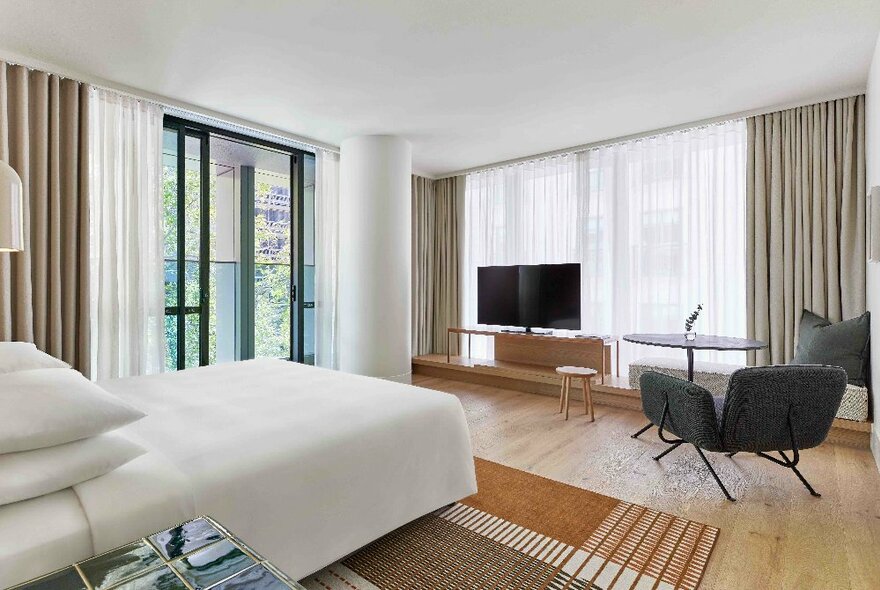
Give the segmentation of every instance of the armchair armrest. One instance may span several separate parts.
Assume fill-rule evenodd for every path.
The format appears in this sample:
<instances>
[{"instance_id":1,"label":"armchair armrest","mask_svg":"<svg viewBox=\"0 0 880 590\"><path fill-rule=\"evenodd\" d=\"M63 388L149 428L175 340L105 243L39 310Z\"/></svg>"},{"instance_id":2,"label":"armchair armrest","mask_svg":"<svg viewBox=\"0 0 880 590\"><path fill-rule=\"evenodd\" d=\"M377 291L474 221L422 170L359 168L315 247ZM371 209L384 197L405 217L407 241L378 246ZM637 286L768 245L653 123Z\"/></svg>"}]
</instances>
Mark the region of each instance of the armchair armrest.
<instances>
[{"instance_id":1,"label":"armchair armrest","mask_svg":"<svg viewBox=\"0 0 880 590\"><path fill-rule=\"evenodd\" d=\"M688 442L710 451L724 451L721 440L715 400L709 391L691 382L654 372L649 372L642 375L640 382L643 409L647 417L655 424Z\"/></svg>"}]
</instances>

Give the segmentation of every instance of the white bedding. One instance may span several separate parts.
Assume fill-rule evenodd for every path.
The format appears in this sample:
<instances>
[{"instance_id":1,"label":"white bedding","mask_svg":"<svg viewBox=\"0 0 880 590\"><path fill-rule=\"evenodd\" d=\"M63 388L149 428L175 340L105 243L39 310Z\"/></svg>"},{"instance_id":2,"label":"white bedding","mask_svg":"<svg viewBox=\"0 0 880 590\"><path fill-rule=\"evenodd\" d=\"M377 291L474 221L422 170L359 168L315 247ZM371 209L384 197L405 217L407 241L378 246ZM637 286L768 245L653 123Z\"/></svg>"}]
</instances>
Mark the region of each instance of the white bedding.
<instances>
[{"instance_id":1,"label":"white bedding","mask_svg":"<svg viewBox=\"0 0 880 590\"><path fill-rule=\"evenodd\" d=\"M198 515L192 494L192 484L174 465L158 453L150 452L102 477L77 484L74 488L84 512L88 517L94 554L98 554L123 545L145 535L166 529Z\"/></svg>"},{"instance_id":2,"label":"white bedding","mask_svg":"<svg viewBox=\"0 0 880 590\"><path fill-rule=\"evenodd\" d=\"M96 553L198 514L211 514L296 580L315 571L423 514L476 492L472 452L465 417L458 399L449 394L275 360L257 360L102 383L105 388L149 414L121 432L148 449L149 454L114 472L75 488L89 521Z\"/></svg>"},{"instance_id":3,"label":"white bedding","mask_svg":"<svg viewBox=\"0 0 880 590\"><path fill-rule=\"evenodd\" d=\"M36 498L0 507L0 588L4 588L42 574L47 573L93 555L89 524L74 491L70 488Z\"/></svg>"},{"instance_id":4,"label":"white bedding","mask_svg":"<svg viewBox=\"0 0 880 590\"><path fill-rule=\"evenodd\" d=\"M192 498L189 481L168 461L155 453L148 453L106 475L58 492L28 500L0 506L0 588L6 588L130 542L149 533L160 531L198 515ZM93 543L92 538L99 540L100 546Z\"/></svg>"}]
</instances>

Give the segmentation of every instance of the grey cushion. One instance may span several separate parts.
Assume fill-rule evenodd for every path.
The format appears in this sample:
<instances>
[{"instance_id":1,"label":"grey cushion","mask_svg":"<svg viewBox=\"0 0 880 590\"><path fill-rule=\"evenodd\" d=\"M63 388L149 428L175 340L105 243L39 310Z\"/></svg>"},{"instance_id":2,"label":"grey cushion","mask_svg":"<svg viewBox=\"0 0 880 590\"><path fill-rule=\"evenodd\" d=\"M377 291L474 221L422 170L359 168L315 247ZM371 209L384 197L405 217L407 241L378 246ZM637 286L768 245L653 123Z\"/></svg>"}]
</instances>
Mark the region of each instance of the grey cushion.
<instances>
[{"instance_id":1,"label":"grey cushion","mask_svg":"<svg viewBox=\"0 0 880 590\"><path fill-rule=\"evenodd\" d=\"M869 351L870 315L867 311L859 317L836 323L832 323L826 319L804 309L801 319L796 353L790 364L813 365L826 365L842 367L846 371L849 383L858 386L865 386Z\"/></svg>"}]
</instances>

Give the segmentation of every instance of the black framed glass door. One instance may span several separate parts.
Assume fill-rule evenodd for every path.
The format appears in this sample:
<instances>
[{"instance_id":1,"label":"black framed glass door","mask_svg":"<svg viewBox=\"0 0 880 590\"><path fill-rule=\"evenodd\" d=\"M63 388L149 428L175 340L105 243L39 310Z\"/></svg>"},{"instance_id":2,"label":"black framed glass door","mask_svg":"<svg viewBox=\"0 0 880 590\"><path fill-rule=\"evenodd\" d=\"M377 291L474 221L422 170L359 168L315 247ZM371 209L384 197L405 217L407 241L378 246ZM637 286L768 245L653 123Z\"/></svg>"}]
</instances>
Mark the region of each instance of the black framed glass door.
<instances>
[{"instance_id":1,"label":"black framed glass door","mask_svg":"<svg viewBox=\"0 0 880 590\"><path fill-rule=\"evenodd\" d=\"M166 115L163 160L165 223L165 243L167 368L171 370L243 359L266 357L308 362L314 359L314 329L306 330L306 308L313 312L314 302L304 298L314 291L314 155ZM311 185L307 186L306 163L311 163ZM304 266L311 260L310 271Z\"/></svg>"},{"instance_id":2,"label":"black framed glass door","mask_svg":"<svg viewBox=\"0 0 880 590\"><path fill-rule=\"evenodd\" d=\"M164 258L165 274L165 327L167 343L166 368L179 369L207 364L205 340L207 335L206 314L207 274L204 266L206 223L203 213L208 195L204 164L207 160L207 134L179 127L166 127L164 132L163 153Z\"/></svg>"}]
</instances>

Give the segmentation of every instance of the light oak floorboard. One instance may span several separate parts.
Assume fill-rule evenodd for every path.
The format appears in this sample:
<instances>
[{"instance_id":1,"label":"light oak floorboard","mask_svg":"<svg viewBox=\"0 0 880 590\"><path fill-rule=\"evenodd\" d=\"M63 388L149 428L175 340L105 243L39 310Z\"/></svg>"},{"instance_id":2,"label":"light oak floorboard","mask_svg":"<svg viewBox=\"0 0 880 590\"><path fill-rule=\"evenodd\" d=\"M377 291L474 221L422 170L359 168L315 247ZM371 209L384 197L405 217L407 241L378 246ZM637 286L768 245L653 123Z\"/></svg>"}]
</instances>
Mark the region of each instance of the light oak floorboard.
<instances>
[{"instance_id":1,"label":"light oak floorboard","mask_svg":"<svg viewBox=\"0 0 880 590\"><path fill-rule=\"evenodd\" d=\"M721 454L706 454L738 502L728 503L693 449L682 446L658 463L651 458L665 448L653 429L635 441L629 436L646 422L639 412L596 405L594 423L581 413L573 411L568 422L558 412L558 398L414 374L412 384L455 394L462 402L470 427L474 452L477 456L604 494L719 527L721 534L701 587L715 589L769 588L880 589L880 475L869 451L829 443L802 453L800 468L823 498L812 498L792 472L753 455L738 455L731 459Z\"/></svg>"}]
</instances>

